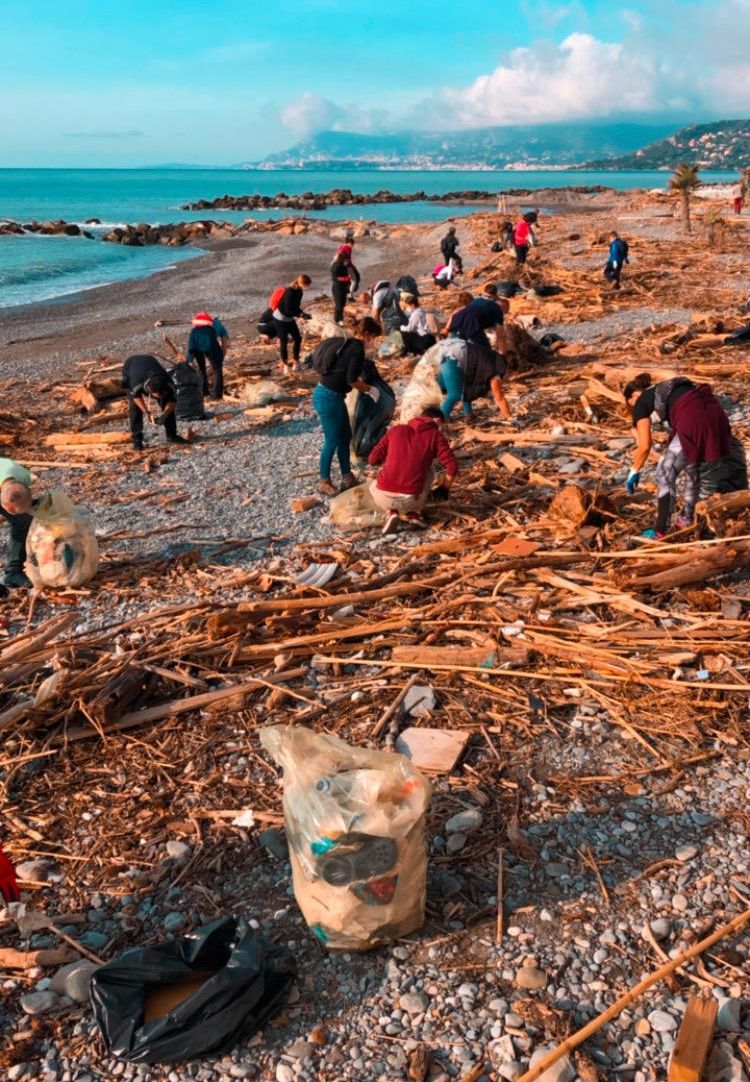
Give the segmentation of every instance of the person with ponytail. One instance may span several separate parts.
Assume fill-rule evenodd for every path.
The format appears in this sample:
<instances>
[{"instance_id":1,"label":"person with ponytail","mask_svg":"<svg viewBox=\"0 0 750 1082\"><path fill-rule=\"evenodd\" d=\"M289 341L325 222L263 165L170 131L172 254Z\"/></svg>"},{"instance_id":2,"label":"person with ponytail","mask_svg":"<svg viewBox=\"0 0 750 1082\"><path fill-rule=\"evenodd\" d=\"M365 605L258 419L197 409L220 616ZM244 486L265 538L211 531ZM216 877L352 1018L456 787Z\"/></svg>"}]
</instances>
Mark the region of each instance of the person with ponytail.
<instances>
[{"instance_id":1,"label":"person with ponytail","mask_svg":"<svg viewBox=\"0 0 750 1082\"><path fill-rule=\"evenodd\" d=\"M677 495L677 481L681 474L685 474L682 514L675 520L678 527L688 526L692 521L700 487L700 467L705 463L715 463L731 452L732 438L728 417L708 384L697 385L682 376L654 384L649 374L641 373L624 387L624 396L631 413L636 439L636 447L632 468L626 482L628 494L634 495L651 450L653 415L670 426L671 436L666 450L660 459L656 470L657 492L657 515L655 527L644 532L644 536L659 539L669 532Z\"/></svg>"}]
</instances>

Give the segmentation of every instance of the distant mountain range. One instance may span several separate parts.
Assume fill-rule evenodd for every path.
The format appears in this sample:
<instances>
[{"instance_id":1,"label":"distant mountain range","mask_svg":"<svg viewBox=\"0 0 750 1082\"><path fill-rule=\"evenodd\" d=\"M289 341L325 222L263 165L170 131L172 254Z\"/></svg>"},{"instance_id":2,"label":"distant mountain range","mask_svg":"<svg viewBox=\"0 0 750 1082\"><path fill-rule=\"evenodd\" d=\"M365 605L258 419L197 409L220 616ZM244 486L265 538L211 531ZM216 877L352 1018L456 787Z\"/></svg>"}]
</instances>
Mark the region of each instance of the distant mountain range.
<instances>
[{"instance_id":1,"label":"distant mountain range","mask_svg":"<svg viewBox=\"0 0 750 1082\"><path fill-rule=\"evenodd\" d=\"M680 163L696 165L709 169L724 169L739 170L750 166L750 120L726 120L686 126L635 151L614 157L607 155L585 164L584 168L609 170L670 169Z\"/></svg>"},{"instance_id":2,"label":"distant mountain range","mask_svg":"<svg viewBox=\"0 0 750 1082\"><path fill-rule=\"evenodd\" d=\"M568 168L578 166L591 159L630 155L646 144L665 139L673 129L673 123L619 123L601 122L489 127L450 132L404 131L376 135L329 131L319 133L285 151L271 154L259 162L241 164L241 168L270 170L275 169L415 169L419 170L478 169Z\"/></svg>"}]
</instances>

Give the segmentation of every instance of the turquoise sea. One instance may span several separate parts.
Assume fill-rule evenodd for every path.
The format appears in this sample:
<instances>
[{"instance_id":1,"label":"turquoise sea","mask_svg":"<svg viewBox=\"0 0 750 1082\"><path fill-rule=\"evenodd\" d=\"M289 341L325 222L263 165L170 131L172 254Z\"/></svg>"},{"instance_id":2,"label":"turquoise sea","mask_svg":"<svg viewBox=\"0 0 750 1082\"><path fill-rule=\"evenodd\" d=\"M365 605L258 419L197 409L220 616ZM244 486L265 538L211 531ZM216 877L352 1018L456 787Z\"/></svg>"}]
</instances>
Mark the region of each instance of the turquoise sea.
<instances>
[{"instance_id":1,"label":"turquoise sea","mask_svg":"<svg viewBox=\"0 0 750 1082\"><path fill-rule=\"evenodd\" d=\"M142 222L158 223L210 216L240 222L249 213L224 211L192 213L180 210L180 205L202 198L209 199L222 195L324 192L336 186L366 193L386 189L402 193L421 191L436 194L469 189L496 191L514 188L542 188L600 184L619 189L667 187L668 172L454 171L334 171L196 170L162 169L121 170L1 169L0 174L0 217L20 221L60 218L83 225L87 218L99 218L104 225ZM147 275L200 253L193 250L156 247L128 248L84 238L0 236L0 308L63 296L109 282ZM357 217L387 221L433 221L472 212L473 206L447 208L427 202L328 209L313 216L326 218ZM736 173L707 172L701 175L706 182L732 181ZM253 212L253 217L282 217L285 212Z\"/></svg>"}]
</instances>

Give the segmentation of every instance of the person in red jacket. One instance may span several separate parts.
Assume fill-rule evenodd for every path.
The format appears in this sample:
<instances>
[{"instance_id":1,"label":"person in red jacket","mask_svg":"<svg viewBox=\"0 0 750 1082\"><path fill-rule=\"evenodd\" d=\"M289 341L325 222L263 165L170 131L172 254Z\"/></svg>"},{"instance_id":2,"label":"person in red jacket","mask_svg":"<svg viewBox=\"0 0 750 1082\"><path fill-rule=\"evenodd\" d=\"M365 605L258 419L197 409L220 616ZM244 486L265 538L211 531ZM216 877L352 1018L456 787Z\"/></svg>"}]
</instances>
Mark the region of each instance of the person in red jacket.
<instances>
[{"instance_id":1,"label":"person in red jacket","mask_svg":"<svg viewBox=\"0 0 750 1082\"><path fill-rule=\"evenodd\" d=\"M20 901L20 896L18 888L15 870L9 859L6 856L0 847L0 894L7 903Z\"/></svg>"},{"instance_id":2,"label":"person in red jacket","mask_svg":"<svg viewBox=\"0 0 750 1082\"><path fill-rule=\"evenodd\" d=\"M446 498L458 470L456 459L443 431L445 420L439 407L428 407L422 414L406 423L392 426L371 452L368 460L370 465L383 467L370 488L374 502L389 514L382 533L387 534L394 532L402 516L412 525L423 529L427 524L421 513L430 491L433 479L433 464L437 458L445 469L445 477L434 493L436 498Z\"/></svg>"}]
</instances>

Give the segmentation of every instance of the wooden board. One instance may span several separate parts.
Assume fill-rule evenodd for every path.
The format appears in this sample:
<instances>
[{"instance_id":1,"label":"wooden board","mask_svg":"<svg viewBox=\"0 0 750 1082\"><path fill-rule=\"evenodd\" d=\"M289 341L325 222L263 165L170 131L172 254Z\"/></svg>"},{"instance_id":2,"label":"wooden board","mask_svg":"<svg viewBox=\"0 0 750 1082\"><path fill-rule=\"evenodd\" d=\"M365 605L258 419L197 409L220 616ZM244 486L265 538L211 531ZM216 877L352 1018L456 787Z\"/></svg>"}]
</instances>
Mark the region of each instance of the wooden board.
<instances>
[{"instance_id":1,"label":"wooden board","mask_svg":"<svg viewBox=\"0 0 750 1082\"><path fill-rule=\"evenodd\" d=\"M416 767L428 773L450 773L463 753L470 736L469 732L462 730L447 731L439 729L410 727L397 738L395 745L396 751L407 756Z\"/></svg>"},{"instance_id":2,"label":"wooden board","mask_svg":"<svg viewBox=\"0 0 750 1082\"><path fill-rule=\"evenodd\" d=\"M540 543L531 541L524 538L509 537L498 543L490 546L494 552L506 555L519 556L524 556L531 555L541 547Z\"/></svg>"},{"instance_id":3,"label":"wooden board","mask_svg":"<svg viewBox=\"0 0 750 1082\"><path fill-rule=\"evenodd\" d=\"M701 1077L712 1045L718 1009L718 1002L714 997L693 996L688 1002L669 1066L668 1082L700 1082Z\"/></svg>"},{"instance_id":4,"label":"wooden board","mask_svg":"<svg viewBox=\"0 0 750 1082\"><path fill-rule=\"evenodd\" d=\"M397 646L392 648L391 660L423 665L428 669L432 665L451 664L455 663L476 666L486 666L490 667L495 664L496 648L495 643L490 641L486 645L477 647L455 646Z\"/></svg>"}]
</instances>

